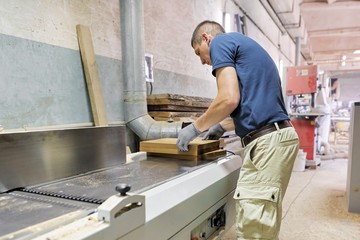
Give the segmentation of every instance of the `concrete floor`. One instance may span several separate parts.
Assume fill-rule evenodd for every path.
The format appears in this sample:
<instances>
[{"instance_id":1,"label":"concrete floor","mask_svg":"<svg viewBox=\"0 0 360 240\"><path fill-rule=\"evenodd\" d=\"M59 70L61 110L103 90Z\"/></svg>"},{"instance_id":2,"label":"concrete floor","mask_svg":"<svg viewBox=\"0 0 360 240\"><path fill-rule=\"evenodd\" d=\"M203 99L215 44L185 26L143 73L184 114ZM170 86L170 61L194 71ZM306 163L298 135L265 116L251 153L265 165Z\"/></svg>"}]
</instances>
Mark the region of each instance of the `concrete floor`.
<instances>
[{"instance_id":1,"label":"concrete floor","mask_svg":"<svg viewBox=\"0 0 360 240\"><path fill-rule=\"evenodd\" d=\"M360 240L360 214L350 213L347 210L346 190L347 172L347 152L348 146L345 141L345 145L333 145L333 157L325 157L316 169L307 169L303 172L293 172L283 203L283 218L280 236L280 240ZM236 239L234 228L231 228L220 240L231 240Z\"/></svg>"}]
</instances>

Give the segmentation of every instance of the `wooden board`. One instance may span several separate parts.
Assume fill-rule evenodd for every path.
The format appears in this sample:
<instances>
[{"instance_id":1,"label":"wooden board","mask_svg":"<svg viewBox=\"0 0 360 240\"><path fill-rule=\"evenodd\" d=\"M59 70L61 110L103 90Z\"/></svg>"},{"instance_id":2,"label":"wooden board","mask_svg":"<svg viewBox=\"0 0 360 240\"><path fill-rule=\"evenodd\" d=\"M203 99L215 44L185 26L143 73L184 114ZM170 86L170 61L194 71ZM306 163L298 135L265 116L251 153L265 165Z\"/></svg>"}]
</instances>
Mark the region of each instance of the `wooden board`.
<instances>
[{"instance_id":1,"label":"wooden board","mask_svg":"<svg viewBox=\"0 0 360 240\"><path fill-rule=\"evenodd\" d=\"M205 107L191 106L173 105L147 105L148 111L167 111L190 112L204 112L208 109Z\"/></svg>"},{"instance_id":2,"label":"wooden board","mask_svg":"<svg viewBox=\"0 0 360 240\"><path fill-rule=\"evenodd\" d=\"M154 94L152 95L148 95L147 98L147 104L150 105L169 105L186 106L208 108L212 101L212 99L192 96L187 96L175 94Z\"/></svg>"},{"instance_id":3,"label":"wooden board","mask_svg":"<svg viewBox=\"0 0 360 240\"><path fill-rule=\"evenodd\" d=\"M204 113L201 112L177 112L159 111L152 111L147 113L155 120L158 121L162 121L173 122L175 121L192 122L194 121Z\"/></svg>"},{"instance_id":4,"label":"wooden board","mask_svg":"<svg viewBox=\"0 0 360 240\"><path fill-rule=\"evenodd\" d=\"M217 159L220 157L225 156L227 152L225 151L227 150L219 149L211 152L209 152L205 153L199 156L199 160L205 160L209 161Z\"/></svg>"},{"instance_id":5,"label":"wooden board","mask_svg":"<svg viewBox=\"0 0 360 240\"><path fill-rule=\"evenodd\" d=\"M149 140L140 142L140 151L157 154L165 154L170 155L168 154L179 156L179 155L186 156L193 156L193 158L189 157L189 158L194 159L203 154L214 151L219 149L220 144L220 140L202 140L201 138L197 138L191 142L190 141L189 147L189 151L179 151L176 144L177 138L163 138L161 139L153 140Z\"/></svg>"},{"instance_id":6,"label":"wooden board","mask_svg":"<svg viewBox=\"0 0 360 240\"><path fill-rule=\"evenodd\" d=\"M218 159L218 158L226 155L226 150L220 149L217 150L205 153L201 155L195 156L197 155L191 155L173 154L155 153L148 153L149 156L165 157L170 158L174 158L184 160L201 160L210 161Z\"/></svg>"},{"instance_id":7,"label":"wooden board","mask_svg":"<svg viewBox=\"0 0 360 240\"><path fill-rule=\"evenodd\" d=\"M180 112L162 111L150 111L152 112L148 112L150 116L156 118L154 117L165 118L178 118L182 117L197 118L201 116L203 114L199 112Z\"/></svg>"},{"instance_id":8,"label":"wooden board","mask_svg":"<svg viewBox=\"0 0 360 240\"><path fill-rule=\"evenodd\" d=\"M98 70L90 31L88 27L81 25L77 25L76 27L81 55L87 84L90 100L95 126L106 126L108 125L105 105L103 99L101 86L100 84Z\"/></svg>"},{"instance_id":9,"label":"wooden board","mask_svg":"<svg viewBox=\"0 0 360 240\"><path fill-rule=\"evenodd\" d=\"M157 153L153 153L149 152L146 154L149 156L158 157L167 158L171 158L185 160L189 160L193 161L194 160L198 160L199 156L191 155L172 154Z\"/></svg>"}]
</instances>

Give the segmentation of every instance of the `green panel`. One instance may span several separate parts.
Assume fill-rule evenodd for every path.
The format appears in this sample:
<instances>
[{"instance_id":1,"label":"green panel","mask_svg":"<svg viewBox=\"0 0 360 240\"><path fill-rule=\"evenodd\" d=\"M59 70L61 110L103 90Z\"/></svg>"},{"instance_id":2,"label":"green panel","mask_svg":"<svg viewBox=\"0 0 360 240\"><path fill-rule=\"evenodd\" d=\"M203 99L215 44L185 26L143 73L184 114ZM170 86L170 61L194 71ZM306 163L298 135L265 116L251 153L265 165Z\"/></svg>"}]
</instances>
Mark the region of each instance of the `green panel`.
<instances>
[{"instance_id":1,"label":"green panel","mask_svg":"<svg viewBox=\"0 0 360 240\"><path fill-rule=\"evenodd\" d=\"M0 125L7 129L19 128L84 123L93 122L89 100L79 51L64 48L28 40L0 34L0 87L3 91L0 97ZM103 57L97 57L100 79L103 88L106 107L109 121L122 121L121 95L122 91L121 61Z\"/></svg>"}]
</instances>

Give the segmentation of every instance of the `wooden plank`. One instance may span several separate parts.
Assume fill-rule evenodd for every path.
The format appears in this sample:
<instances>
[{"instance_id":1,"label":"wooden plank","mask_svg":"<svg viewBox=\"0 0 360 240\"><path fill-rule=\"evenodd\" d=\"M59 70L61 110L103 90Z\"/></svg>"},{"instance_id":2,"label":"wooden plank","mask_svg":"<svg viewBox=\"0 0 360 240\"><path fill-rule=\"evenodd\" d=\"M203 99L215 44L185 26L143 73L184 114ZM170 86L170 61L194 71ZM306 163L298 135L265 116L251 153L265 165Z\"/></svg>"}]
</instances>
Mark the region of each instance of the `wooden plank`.
<instances>
[{"instance_id":1,"label":"wooden plank","mask_svg":"<svg viewBox=\"0 0 360 240\"><path fill-rule=\"evenodd\" d=\"M213 160L218 159L218 158L226 155L226 150L220 149L217 150L205 153L199 156L200 161L201 160L205 160L209 161Z\"/></svg>"},{"instance_id":2,"label":"wooden plank","mask_svg":"<svg viewBox=\"0 0 360 240\"><path fill-rule=\"evenodd\" d=\"M180 112L162 111L152 111L148 112L150 116L155 117L171 118L174 117L192 117L196 118L201 116L202 114L203 113L195 112Z\"/></svg>"},{"instance_id":3,"label":"wooden plank","mask_svg":"<svg viewBox=\"0 0 360 240\"><path fill-rule=\"evenodd\" d=\"M198 160L200 156L192 155L173 154L156 153L149 153L148 151L147 155L150 156L166 158L177 159L183 160L187 160L191 161Z\"/></svg>"},{"instance_id":4,"label":"wooden plank","mask_svg":"<svg viewBox=\"0 0 360 240\"><path fill-rule=\"evenodd\" d=\"M169 122L180 121L185 121L189 122L190 121L194 121L204 113L198 112L178 112L158 111L150 111L149 114L154 120L159 121L165 121Z\"/></svg>"},{"instance_id":5,"label":"wooden plank","mask_svg":"<svg viewBox=\"0 0 360 240\"><path fill-rule=\"evenodd\" d=\"M147 153L149 156L162 157L177 159L186 160L192 160L190 161L197 160L212 161L218 159L218 158L226 155L226 150L220 149L217 150L205 153L201 155L190 155L178 154L174 154L154 153Z\"/></svg>"},{"instance_id":6,"label":"wooden plank","mask_svg":"<svg viewBox=\"0 0 360 240\"><path fill-rule=\"evenodd\" d=\"M172 105L147 105L148 111L169 111L188 112L204 112L208 109L207 108L201 107L188 106Z\"/></svg>"},{"instance_id":7,"label":"wooden plank","mask_svg":"<svg viewBox=\"0 0 360 240\"><path fill-rule=\"evenodd\" d=\"M198 156L208 152L214 151L219 149L220 141L218 140L202 140L201 138L197 138L190 142L189 147L189 151L179 151L176 144L177 138L161 138L163 139L149 140L140 142L140 151L149 152L149 153L166 154L185 155Z\"/></svg>"},{"instance_id":8,"label":"wooden plank","mask_svg":"<svg viewBox=\"0 0 360 240\"><path fill-rule=\"evenodd\" d=\"M81 56L85 74L87 86L91 104L92 112L95 124L95 126L106 126L108 125L105 105L103 99L101 85L99 80L98 67L97 69L96 59L93 46L91 35L89 28L80 24L76 26L77 34Z\"/></svg>"},{"instance_id":9,"label":"wooden plank","mask_svg":"<svg viewBox=\"0 0 360 240\"><path fill-rule=\"evenodd\" d=\"M162 111L151 111L147 113L152 117L167 118L173 118L178 117L178 118L182 117L197 118L201 116L202 114L203 113L195 112L180 112Z\"/></svg>"},{"instance_id":10,"label":"wooden plank","mask_svg":"<svg viewBox=\"0 0 360 240\"><path fill-rule=\"evenodd\" d=\"M168 118L154 117L153 119L157 121L175 122L177 121L179 122L183 122L190 123L195 122L196 118L179 117L172 118Z\"/></svg>"},{"instance_id":11,"label":"wooden plank","mask_svg":"<svg viewBox=\"0 0 360 240\"><path fill-rule=\"evenodd\" d=\"M211 105L212 99L192 96L187 96L175 94L155 94L153 95L148 95L147 98L147 104L150 105L168 105L185 106L198 107L207 108Z\"/></svg>"}]
</instances>

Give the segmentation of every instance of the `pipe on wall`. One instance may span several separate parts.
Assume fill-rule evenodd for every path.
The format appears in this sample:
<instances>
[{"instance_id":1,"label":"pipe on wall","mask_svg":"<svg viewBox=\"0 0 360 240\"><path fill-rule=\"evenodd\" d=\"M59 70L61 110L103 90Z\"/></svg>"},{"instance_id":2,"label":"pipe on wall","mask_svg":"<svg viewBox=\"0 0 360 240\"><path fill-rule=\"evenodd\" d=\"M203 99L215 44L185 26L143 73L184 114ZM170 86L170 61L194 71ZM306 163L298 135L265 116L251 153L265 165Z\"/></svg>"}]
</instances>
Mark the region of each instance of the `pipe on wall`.
<instances>
[{"instance_id":1,"label":"pipe on wall","mask_svg":"<svg viewBox=\"0 0 360 240\"><path fill-rule=\"evenodd\" d=\"M120 16L121 34L123 81L124 79L124 117L127 128L128 126L141 140L145 140L170 137L174 138L177 137L179 130L182 128L183 122L178 122L170 123L163 121L156 121L148 115L147 109L146 92L144 52L144 23L143 0L120 0Z\"/></svg>"},{"instance_id":2,"label":"pipe on wall","mask_svg":"<svg viewBox=\"0 0 360 240\"><path fill-rule=\"evenodd\" d=\"M301 48L301 41L300 37L296 37L295 40L296 45L295 52L296 50L295 55L295 66L299 66L300 64Z\"/></svg>"}]
</instances>

